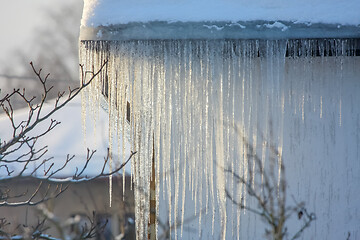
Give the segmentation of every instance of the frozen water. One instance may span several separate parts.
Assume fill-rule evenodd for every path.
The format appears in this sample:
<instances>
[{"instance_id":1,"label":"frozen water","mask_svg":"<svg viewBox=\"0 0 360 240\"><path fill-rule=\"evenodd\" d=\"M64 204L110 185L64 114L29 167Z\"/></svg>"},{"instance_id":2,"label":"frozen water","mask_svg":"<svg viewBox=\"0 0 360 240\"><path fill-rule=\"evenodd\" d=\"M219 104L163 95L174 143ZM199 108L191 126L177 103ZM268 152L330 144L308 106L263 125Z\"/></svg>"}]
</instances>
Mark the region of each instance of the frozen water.
<instances>
[{"instance_id":1,"label":"frozen water","mask_svg":"<svg viewBox=\"0 0 360 240\"><path fill-rule=\"evenodd\" d=\"M81 27L80 40L132 40L137 39L141 40L148 39L157 39L161 40L166 39L264 39L285 39L308 38L352 38L360 36L360 25L344 25L340 29L338 24L322 23L314 23L310 25L302 22L280 21L279 20L273 21L258 20L250 21L213 21L187 22L170 22L162 21L140 22L120 23L107 26L89 27Z\"/></svg>"},{"instance_id":2,"label":"frozen water","mask_svg":"<svg viewBox=\"0 0 360 240\"><path fill-rule=\"evenodd\" d=\"M111 129L115 138L119 127L137 153L132 162L132 171L135 191L137 238L142 239L147 238L149 215L149 198L153 150L155 155L158 219L176 227L170 233L172 237L191 239L232 238L235 230L238 238L252 239L261 237L263 233L250 227L255 221L254 217L245 211L234 209L227 197L228 190L237 201L242 201L247 206L257 206L244 187L238 184L227 170L232 170L253 184L264 179L253 174L257 164L252 156L257 155L265 167L275 163L270 160L274 158L276 167L283 161L288 175L287 184L291 194L297 199L305 201L309 209L315 211L318 216L327 216L316 221L316 227L312 227L304 233L304 239L315 238L338 239L350 232L355 238L360 235L358 228L359 218L357 201L360 197L356 188L360 183L357 173L360 169L359 160L360 139L359 134L360 111L356 104L360 102L359 67L359 57L355 56L357 40L348 39L304 40L182 40L172 40L82 41L80 52L86 67L98 66L104 59L110 59L105 72L93 85L90 95L97 100L102 93L108 96ZM125 122L127 111L127 100L131 107L131 123ZM280 166L273 171L276 177L282 174ZM194 215L198 216L198 222L186 221ZM295 223L290 222L289 231L294 230ZM187 229L198 229L195 234ZM342 205L341 211L334 210Z\"/></svg>"}]
</instances>

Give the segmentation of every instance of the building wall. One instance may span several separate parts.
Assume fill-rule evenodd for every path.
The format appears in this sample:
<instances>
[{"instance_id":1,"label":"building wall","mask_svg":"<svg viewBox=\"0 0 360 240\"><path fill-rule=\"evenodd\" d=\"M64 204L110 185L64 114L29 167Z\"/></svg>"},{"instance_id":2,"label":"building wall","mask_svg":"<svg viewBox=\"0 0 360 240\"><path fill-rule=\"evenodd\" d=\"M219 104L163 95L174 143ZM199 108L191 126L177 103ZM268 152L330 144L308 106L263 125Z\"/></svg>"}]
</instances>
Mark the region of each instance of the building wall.
<instances>
[{"instance_id":1,"label":"building wall","mask_svg":"<svg viewBox=\"0 0 360 240\"><path fill-rule=\"evenodd\" d=\"M134 221L134 199L133 192L130 188L130 179L126 179L126 187L124 196L123 197L122 178L114 176L113 181L112 206L109 205L109 184L107 178L96 179L90 182L82 182L69 185L67 190L57 197L49 200L37 206L9 207L1 207L1 217L6 219L11 225L7 226L9 231L20 232L23 224L30 226L36 226L39 220L43 218L41 209L45 209L53 214L57 221L63 225L63 229L66 234L70 234L71 231L79 231L82 229L75 226L65 226L67 221L71 220L72 217L81 216L81 221L85 221L89 224L87 217L92 217L95 210L97 217L97 221L108 219L109 223L107 224L106 231L111 230L112 236L117 236L122 233L124 233L129 229L133 229L132 221ZM13 196L25 193L28 198L37 187L40 181L34 178L20 178L1 183L2 190L6 188L11 189L10 194ZM37 196L34 201L41 199L45 194L50 185L49 195L56 190L57 184L44 181ZM55 225L48 220L45 225L51 227L45 233L62 238ZM23 197L19 199L10 199L9 202L27 199ZM104 239L99 236L99 239Z\"/></svg>"}]
</instances>

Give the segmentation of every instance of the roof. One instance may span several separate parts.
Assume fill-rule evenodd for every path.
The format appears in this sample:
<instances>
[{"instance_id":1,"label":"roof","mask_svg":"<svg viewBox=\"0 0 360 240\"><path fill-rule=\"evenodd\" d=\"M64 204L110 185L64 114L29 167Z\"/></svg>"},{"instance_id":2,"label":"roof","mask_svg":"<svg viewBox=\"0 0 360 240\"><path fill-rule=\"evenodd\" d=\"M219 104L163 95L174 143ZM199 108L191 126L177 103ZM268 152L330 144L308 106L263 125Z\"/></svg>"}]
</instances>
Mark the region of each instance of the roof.
<instances>
[{"instance_id":1,"label":"roof","mask_svg":"<svg viewBox=\"0 0 360 240\"><path fill-rule=\"evenodd\" d=\"M81 105L80 97L76 97L73 101L53 115L52 119L62 122L50 132L38 140L37 145L37 149L43 146L48 146L48 151L44 157L53 157L52 162L56 163L52 169L62 166L66 160L67 154L75 155L74 159L70 161L67 167L56 175L58 177L69 177L73 175L77 168L82 169L86 161L87 147L91 150L97 150L90 162L84 174L90 177L100 173L104 162L104 158L107 154L107 149L109 145L108 132L108 114L100 107L99 115L96 121L96 128L92 119L88 116L86 122L86 134L84 135L82 126ZM4 114L0 116L0 134L2 141L9 139L12 128L10 127L8 118ZM14 112L15 119L19 121L27 118L28 113L27 109L19 109ZM49 121L36 127L33 134L37 134L48 127ZM49 112L52 109L54 102L44 104L43 113ZM36 166L34 164L28 166L29 171L25 172L25 177ZM42 176L44 168L38 169L38 177ZM126 172L130 174L130 162L126 166ZM5 168L0 168L0 176L5 174ZM17 169L22 166L18 164L10 167ZM129 146L126 151L130 154ZM117 161L118 157L114 157L114 160ZM21 153L18 150L17 154ZM49 168L50 162L47 166Z\"/></svg>"},{"instance_id":2,"label":"roof","mask_svg":"<svg viewBox=\"0 0 360 240\"><path fill-rule=\"evenodd\" d=\"M131 1L125 0L84 0L84 10L81 25L95 27L101 25L117 24L121 23L159 21L180 21L184 22L193 21L253 21L257 20L274 21L284 21L308 23L340 24L344 25L356 25L360 24L360 15L358 11L360 8L360 1L356 0L294 0L290 1L286 0L256 0L252 1L244 0L179 0L175 1L161 0L135 0Z\"/></svg>"},{"instance_id":3,"label":"roof","mask_svg":"<svg viewBox=\"0 0 360 240\"><path fill-rule=\"evenodd\" d=\"M241 0L179 0L175 1L161 0L154 0L150 1L140 0L127 1L123 0L84 0L84 6L80 36L80 40L99 40L138 39L137 35L141 34L147 38L179 38L202 38L201 34L218 38L223 38L236 34L245 38L251 38L262 32L271 32L259 36L272 38L277 35L281 38L288 38L297 32L296 37L317 37L321 36L348 37L360 37L360 15L358 11L360 7L360 0L346 0L342 1L334 0L294 0L290 1L282 0L257 0L253 1ZM197 34L184 35L184 31ZM307 32L318 33L307 36Z\"/></svg>"}]
</instances>

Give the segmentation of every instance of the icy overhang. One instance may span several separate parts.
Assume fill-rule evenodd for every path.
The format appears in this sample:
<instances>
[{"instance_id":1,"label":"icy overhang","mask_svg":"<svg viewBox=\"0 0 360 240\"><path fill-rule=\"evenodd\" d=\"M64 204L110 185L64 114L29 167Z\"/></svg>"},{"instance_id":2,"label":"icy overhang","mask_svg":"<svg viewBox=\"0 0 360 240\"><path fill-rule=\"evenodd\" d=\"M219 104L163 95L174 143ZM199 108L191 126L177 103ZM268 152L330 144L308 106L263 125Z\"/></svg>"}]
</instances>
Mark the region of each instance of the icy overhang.
<instances>
[{"instance_id":1,"label":"icy overhang","mask_svg":"<svg viewBox=\"0 0 360 240\"><path fill-rule=\"evenodd\" d=\"M232 22L220 21L190 22L174 22L152 21L150 22L135 22L124 24L119 24L104 26L82 28L80 38L82 40L123 40L170 39L293 39L316 38L360 38L360 26L355 26L332 24L309 24L275 21L264 21Z\"/></svg>"},{"instance_id":2,"label":"icy overhang","mask_svg":"<svg viewBox=\"0 0 360 240\"><path fill-rule=\"evenodd\" d=\"M197 39L206 38L238 38L242 39L257 38L268 38L272 39L289 38L324 38L328 37L339 38L358 38L360 34L360 15L358 11L360 7L360 0L346 0L342 1L332 0L295 0L291 1L279 0L258 0L254 1L242 0L200 0L196 1L186 0L171 1L167 0L135 0L131 1L119 0L84 0L84 10L81 25L80 40L106 40L129 39L175 39L193 38Z\"/></svg>"}]
</instances>

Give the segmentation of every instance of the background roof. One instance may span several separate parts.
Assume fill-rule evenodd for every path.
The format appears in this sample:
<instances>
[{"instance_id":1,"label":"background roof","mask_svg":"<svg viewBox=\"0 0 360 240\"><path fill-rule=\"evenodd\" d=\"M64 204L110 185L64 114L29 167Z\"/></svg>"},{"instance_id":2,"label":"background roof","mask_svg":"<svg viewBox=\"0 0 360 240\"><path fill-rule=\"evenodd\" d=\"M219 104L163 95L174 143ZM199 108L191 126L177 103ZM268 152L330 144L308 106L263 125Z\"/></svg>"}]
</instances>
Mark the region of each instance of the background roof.
<instances>
[{"instance_id":1,"label":"background roof","mask_svg":"<svg viewBox=\"0 0 360 240\"><path fill-rule=\"evenodd\" d=\"M99 115L96 121L96 128L91 117L87 116L86 133L85 137L82 126L81 107L80 97L76 97L74 100L54 114L51 118L61 122L61 124L57 126L50 132L40 139L37 143L37 149L46 145L48 146L48 151L44 157L55 157L50 161L55 163L53 170L62 165L66 159L67 153L76 157L70 162L68 166L57 175L59 177L65 177L72 176L75 172L77 167L81 169L84 165L86 160L87 148L93 150L97 150L89 164L84 174L88 176L93 176L100 173L104 162L104 158L107 154L108 142L108 115L104 110L100 108ZM11 135L12 128L10 127L10 123L6 115L2 114L0 117L0 134L2 141L8 140ZM14 112L15 119L18 121L26 119L28 114L27 109L19 109ZM35 128L32 135L38 134L47 128L50 120ZM54 102L44 105L43 113L47 113L52 109ZM126 172L130 174L130 161L126 166ZM3 167L0 171L0 175L6 174L6 171ZM118 161L118 155L116 150L114 161ZM44 168L39 169L40 177L43 172ZM10 167L14 168L20 168L19 164ZM29 167L29 172L35 166L35 164ZM126 151L129 153L129 146ZM47 167L51 166L48 163Z\"/></svg>"}]
</instances>

